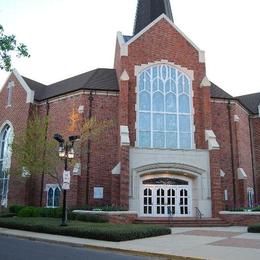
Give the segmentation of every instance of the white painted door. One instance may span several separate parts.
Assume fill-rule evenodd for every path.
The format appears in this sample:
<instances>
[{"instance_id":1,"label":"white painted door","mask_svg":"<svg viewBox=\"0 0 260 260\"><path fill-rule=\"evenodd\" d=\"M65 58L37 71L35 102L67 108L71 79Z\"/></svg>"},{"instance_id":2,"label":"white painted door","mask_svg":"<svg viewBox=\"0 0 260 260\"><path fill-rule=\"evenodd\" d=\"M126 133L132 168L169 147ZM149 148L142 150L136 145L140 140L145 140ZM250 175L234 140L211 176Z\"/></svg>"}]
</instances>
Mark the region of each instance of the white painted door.
<instances>
[{"instance_id":1,"label":"white painted door","mask_svg":"<svg viewBox=\"0 0 260 260\"><path fill-rule=\"evenodd\" d=\"M178 217L191 216L191 190L190 186L184 185L186 186L175 186L171 185L167 186L163 185L143 185L143 198L142 207L143 215L146 216L163 217L167 217L172 214L174 217Z\"/></svg>"}]
</instances>

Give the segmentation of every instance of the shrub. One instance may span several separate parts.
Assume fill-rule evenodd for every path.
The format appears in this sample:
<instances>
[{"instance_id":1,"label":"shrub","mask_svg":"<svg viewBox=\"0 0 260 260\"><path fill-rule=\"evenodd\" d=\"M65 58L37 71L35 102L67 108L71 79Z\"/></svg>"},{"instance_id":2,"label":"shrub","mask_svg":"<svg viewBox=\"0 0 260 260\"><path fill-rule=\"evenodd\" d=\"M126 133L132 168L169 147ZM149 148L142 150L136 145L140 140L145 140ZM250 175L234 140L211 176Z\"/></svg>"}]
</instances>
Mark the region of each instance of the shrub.
<instances>
[{"instance_id":1,"label":"shrub","mask_svg":"<svg viewBox=\"0 0 260 260\"><path fill-rule=\"evenodd\" d=\"M8 218L16 216L16 214L14 213L1 213L0 216L0 218Z\"/></svg>"},{"instance_id":2,"label":"shrub","mask_svg":"<svg viewBox=\"0 0 260 260\"><path fill-rule=\"evenodd\" d=\"M19 211L17 215L20 217L31 217L33 216L33 212L34 208L32 207L25 207Z\"/></svg>"},{"instance_id":3,"label":"shrub","mask_svg":"<svg viewBox=\"0 0 260 260\"><path fill-rule=\"evenodd\" d=\"M21 205L13 205L9 207L9 212L12 213L18 214L20 210L21 210L27 206Z\"/></svg>"},{"instance_id":4,"label":"shrub","mask_svg":"<svg viewBox=\"0 0 260 260\"><path fill-rule=\"evenodd\" d=\"M105 216L96 215L88 214L90 215L82 214L77 214L76 212L75 217L75 219L81 221L87 222L100 223L106 223L108 222L108 218Z\"/></svg>"},{"instance_id":5,"label":"shrub","mask_svg":"<svg viewBox=\"0 0 260 260\"><path fill-rule=\"evenodd\" d=\"M249 226L248 228L248 232L253 233L260 233L260 223L256 224L254 224Z\"/></svg>"},{"instance_id":6,"label":"shrub","mask_svg":"<svg viewBox=\"0 0 260 260\"><path fill-rule=\"evenodd\" d=\"M253 209L251 210L255 212L256 212L260 211L260 206L258 206Z\"/></svg>"},{"instance_id":7,"label":"shrub","mask_svg":"<svg viewBox=\"0 0 260 260\"><path fill-rule=\"evenodd\" d=\"M89 223L77 221L70 221L66 227L60 227L60 223L59 220L51 218L0 218L0 225L1 227L17 229L25 230L44 233L62 235L84 238L87 238L100 240L113 241L117 242L156 236L166 235L171 233L171 229L167 227L152 225L128 224L120 225L105 223Z\"/></svg>"}]
</instances>

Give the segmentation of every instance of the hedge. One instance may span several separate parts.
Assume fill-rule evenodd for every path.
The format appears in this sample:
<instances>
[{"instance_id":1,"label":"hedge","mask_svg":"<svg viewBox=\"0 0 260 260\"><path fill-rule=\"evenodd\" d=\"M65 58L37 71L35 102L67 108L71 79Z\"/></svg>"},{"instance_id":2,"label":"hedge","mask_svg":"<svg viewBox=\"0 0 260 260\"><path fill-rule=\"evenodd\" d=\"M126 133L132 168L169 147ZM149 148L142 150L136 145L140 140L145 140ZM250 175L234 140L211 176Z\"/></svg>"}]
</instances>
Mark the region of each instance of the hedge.
<instances>
[{"instance_id":1,"label":"hedge","mask_svg":"<svg viewBox=\"0 0 260 260\"><path fill-rule=\"evenodd\" d=\"M161 226L155 226L135 224L127 224L121 225L105 223L89 223L77 221L69 221L68 226L62 227L58 224L61 222L56 219L46 218L25 218L14 217L10 218L0 218L0 226L2 227L14 229L24 230L36 232L52 234L70 236L76 237L93 239L100 240L112 241L116 242L157 236L166 235L171 233L170 228Z\"/></svg>"},{"instance_id":2,"label":"hedge","mask_svg":"<svg viewBox=\"0 0 260 260\"><path fill-rule=\"evenodd\" d=\"M256 224L254 224L249 226L248 228L248 232L253 233L260 233L260 223Z\"/></svg>"}]
</instances>

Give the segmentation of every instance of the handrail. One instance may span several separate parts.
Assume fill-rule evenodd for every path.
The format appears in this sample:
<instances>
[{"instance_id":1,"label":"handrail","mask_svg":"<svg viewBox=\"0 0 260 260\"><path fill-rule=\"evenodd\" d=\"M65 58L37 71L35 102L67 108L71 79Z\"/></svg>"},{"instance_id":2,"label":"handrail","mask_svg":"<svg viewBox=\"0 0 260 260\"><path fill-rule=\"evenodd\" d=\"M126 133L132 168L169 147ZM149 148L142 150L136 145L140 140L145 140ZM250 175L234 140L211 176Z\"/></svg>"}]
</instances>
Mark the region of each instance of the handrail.
<instances>
[{"instance_id":1,"label":"handrail","mask_svg":"<svg viewBox=\"0 0 260 260\"><path fill-rule=\"evenodd\" d=\"M196 219L202 219L203 214L201 212L198 207L195 207L196 213Z\"/></svg>"}]
</instances>

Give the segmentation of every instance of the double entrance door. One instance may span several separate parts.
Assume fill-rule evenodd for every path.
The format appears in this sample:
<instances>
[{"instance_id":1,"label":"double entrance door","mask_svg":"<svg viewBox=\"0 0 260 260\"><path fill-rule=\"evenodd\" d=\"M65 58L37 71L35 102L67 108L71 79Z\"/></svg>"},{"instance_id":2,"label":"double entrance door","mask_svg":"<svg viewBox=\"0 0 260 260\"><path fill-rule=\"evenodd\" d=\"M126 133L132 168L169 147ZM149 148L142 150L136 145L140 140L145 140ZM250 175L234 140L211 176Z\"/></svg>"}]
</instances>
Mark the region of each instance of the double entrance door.
<instances>
[{"instance_id":1,"label":"double entrance door","mask_svg":"<svg viewBox=\"0 0 260 260\"><path fill-rule=\"evenodd\" d=\"M167 186L165 185L143 185L142 192L143 193L142 210L144 216L167 217L171 216L176 217L180 217L191 216L192 212L191 211L191 189L189 185L178 186L172 185Z\"/></svg>"}]
</instances>

